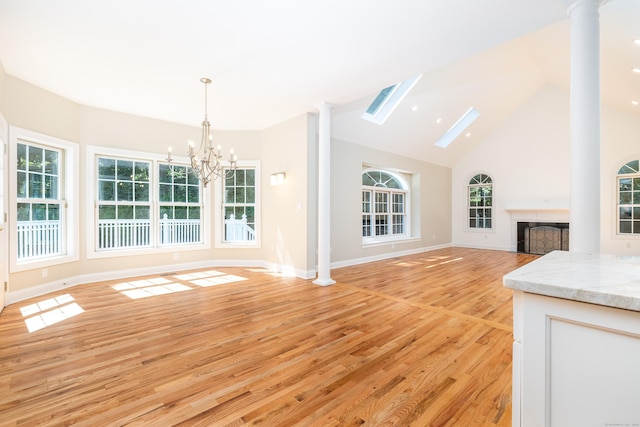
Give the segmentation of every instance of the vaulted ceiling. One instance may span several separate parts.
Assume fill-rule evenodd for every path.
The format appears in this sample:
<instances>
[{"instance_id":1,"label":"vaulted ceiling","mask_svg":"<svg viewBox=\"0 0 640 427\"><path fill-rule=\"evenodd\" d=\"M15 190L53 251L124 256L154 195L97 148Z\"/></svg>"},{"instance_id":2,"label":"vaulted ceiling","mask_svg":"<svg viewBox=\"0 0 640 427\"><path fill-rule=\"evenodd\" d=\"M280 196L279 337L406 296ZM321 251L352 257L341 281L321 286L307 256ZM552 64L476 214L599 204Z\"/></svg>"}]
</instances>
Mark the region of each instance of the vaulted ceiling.
<instances>
[{"instance_id":1,"label":"vaulted ceiling","mask_svg":"<svg viewBox=\"0 0 640 427\"><path fill-rule=\"evenodd\" d=\"M198 79L209 76L213 81L209 89L209 117L215 129L263 129L314 109L320 101L334 104L332 136L448 166L544 85L550 84L569 90L569 24L563 0L395 0L325 0L318 2L299 0L189 1L151 0L0 0L0 61L7 73L81 104L199 127L203 114L203 86ZM601 7L602 101L608 105L640 115L640 109L630 102L640 98L640 74L633 75L630 68L640 65L640 46L632 42L640 36L640 0L610 0ZM382 127L359 118L381 88L420 74L424 76ZM482 113L472 126L472 136L445 149L432 146L439 136L472 105Z\"/></svg>"}]
</instances>

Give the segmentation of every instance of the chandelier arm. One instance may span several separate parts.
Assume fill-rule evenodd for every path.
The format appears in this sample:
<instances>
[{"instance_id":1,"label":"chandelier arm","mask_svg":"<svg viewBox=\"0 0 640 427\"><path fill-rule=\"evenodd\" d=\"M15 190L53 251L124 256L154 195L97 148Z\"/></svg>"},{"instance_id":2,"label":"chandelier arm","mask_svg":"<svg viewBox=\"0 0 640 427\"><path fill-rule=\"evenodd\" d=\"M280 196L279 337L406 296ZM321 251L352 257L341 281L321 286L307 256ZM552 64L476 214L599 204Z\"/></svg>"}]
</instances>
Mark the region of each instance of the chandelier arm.
<instances>
[{"instance_id":1,"label":"chandelier arm","mask_svg":"<svg viewBox=\"0 0 640 427\"><path fill-rule=\"evenodd\" d=\"M188 153L192 170L195 175L202 183L204 187L212 180L222 177L230 178L234 176L237 166L236 157L231 149L229 167L225 168L222 163L222 155L220 146L214 150L211 129L211 125L208 119L208 92L207 87L211 80L204 77L200 79L204 86L204 119L202 123L202 132L200 145L197 152L196 151L193 142L189 141Z\"/></svg>"}]
</instances>

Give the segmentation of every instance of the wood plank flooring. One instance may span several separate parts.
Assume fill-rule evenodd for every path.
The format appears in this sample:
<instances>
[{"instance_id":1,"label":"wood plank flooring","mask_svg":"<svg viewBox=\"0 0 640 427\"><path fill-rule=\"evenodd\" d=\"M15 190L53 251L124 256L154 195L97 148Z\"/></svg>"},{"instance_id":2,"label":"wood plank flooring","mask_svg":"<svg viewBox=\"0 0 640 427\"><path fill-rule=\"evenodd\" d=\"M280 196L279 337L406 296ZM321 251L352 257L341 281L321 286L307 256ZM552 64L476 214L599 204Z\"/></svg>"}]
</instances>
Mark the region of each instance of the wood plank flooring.
<instances>
[{"instance_id":1,"label":"wood plank flooring","mask_svg":"<svg viewBox=\"0 0 640 427\"><path fill-rule=\"evenodd\" d=\"M280 277L265 271L243 268L219 268L82 285L6 307L0 318L0 426L245 426L510 426L511 416L512 293L502 286L502 276L537 257L530 255L458 248L449 248L331 271L336 285L321 288L306 280Z\"/></svg>"}]
</instances>

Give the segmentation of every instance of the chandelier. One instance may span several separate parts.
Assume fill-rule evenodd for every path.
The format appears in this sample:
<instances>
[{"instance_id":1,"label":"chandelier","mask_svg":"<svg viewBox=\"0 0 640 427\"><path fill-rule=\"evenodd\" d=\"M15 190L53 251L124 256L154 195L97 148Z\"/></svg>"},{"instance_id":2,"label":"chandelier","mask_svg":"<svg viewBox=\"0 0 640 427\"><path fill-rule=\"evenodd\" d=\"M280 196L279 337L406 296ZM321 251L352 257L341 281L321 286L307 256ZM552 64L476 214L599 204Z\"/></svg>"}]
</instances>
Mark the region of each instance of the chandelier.
<instances>
[{"instance_id":1,"label":"chandelier","mask_svg":"<svg viewBox=\"0 0 640 427\"><path fill-rule=\"evenodd\" d=\"M193 172L206 188L208 183L222 176L226 178L230 178L234 176L237 166L237 157L234 153L233 149L230 150L228 165L223 165L222 154L220 144L214 149L212 138L211 129L211 125L208 119L207 110L208 106L207 101L207 86L212 81L208 78L204 77L199 80L205 85L204 108L205 113L202 125L202 132L200 144L196 152L195 143L191 140L188 141L188 154ZM172 162L171 150L169 150L168 161Z\"/></svg>"}]
</instances>

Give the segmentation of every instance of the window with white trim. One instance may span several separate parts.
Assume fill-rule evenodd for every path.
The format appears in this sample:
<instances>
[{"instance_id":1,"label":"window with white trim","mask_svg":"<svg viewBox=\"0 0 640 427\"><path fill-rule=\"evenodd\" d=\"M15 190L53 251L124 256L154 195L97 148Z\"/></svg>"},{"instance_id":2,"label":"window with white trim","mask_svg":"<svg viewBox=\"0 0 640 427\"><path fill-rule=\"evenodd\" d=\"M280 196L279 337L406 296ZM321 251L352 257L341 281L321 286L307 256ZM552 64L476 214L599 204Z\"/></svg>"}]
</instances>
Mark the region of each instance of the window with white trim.
<instances>
[{"instance_id":1,"label":"window with white trim","mask_svg":"<svg viewBox=\"0 0 640 427\"><path fill-rule=\"evenodd\" d=\"M362 174L362 237L364 243L387 239L395 239L409 236L409 226L408 209L409 191L408 186L403 177L396 173L389 171L373 169L365 169Z\"/></svg>"},{"instance_id":2,"label":"window with white trim","mask_svg":"<svg viewBox=\"0 0 640 427\"><path fill-rule=\"evenodd\" d=\"M260 203L261 182L260 175L260 161L243 160L237 162L237 168L234 174L230 174L227 169L225 174L216 180L215 186L216 214L215 222L217 226L215 236L216 247L223 248L257 248L261 246Z\"/></svg>"},{"instance_id":3,"label":"window with white trim","mask_svg":"<svg viewBox=\"0 0 640 427\"><path fill-rule=\"evenodd\" d=\"M39 146L32 143L18 142L17 147L17 215L18 239L16 243L18 247L18 260L55 256L62 254L64 244L63 220L64 208L64 200L61 195L60 184L62 161L62 154L61 150Z\"/></svg>"},{"instance_id":4,"label":"window with white trim","mask_svg":"<svg viewBox=\"0 0 640 427\"><path fill-rule=\"evenodd\" d=\"M98 234L97 245L98 250L123 248L128 247L148 247L152 245L151 236L150 161L123 159L102 156L97 158L98 168L98 179L97 230Z\"/></svg>"},{"instance_id":5,"label":"window with white trim","mask_svg":"<svg viewBox=\"0 0 640 427\"><path fill-rule=\"evenodd\" d=\"M617 212L617 233L621 235L640 235L640 160L634 160L627 163L620 168L617 175L617 191L618 195Z\"/></svg>"},{"instance_id":6,"label":"window with white trim","mask_svg":"<svg viewBox=\"0 0 640 427\"><path fill-rule=\"evenodd\" d=\"M254 242L256 239L256 170L253 168L239 168L229 177L224 176L223 181L224 193L222 207L224 215L223 241L228 243L237 242Z\"/></svg>"},{"instance_id":7,"label":"window with white trim","mask_svg":"<svg viewBox=\"0 0 640 427\"><path fill-rule=\"evenodd\" d=\"M483 174L479 174L470 179L468 186L468 210L468 227L471 229L492 229L493 191L493 186L492 179L489 175Z\"/></svg>"},{"instance_id":8,"label":"window with white trim","mask_svg":"<svg viewBox=\"0 0 640 427\"><path fill-rule=\"evenodd\" d=\"M74 199L77 189L77 161L78 145L70 142L14 127L10 127L10 149L15 155L11 168L15 178L15 186L12 190L13 200L11 211L12 224L11 232L13 244L11 248L11 263L12 271L18 271L77 260L77 206Z\"/></svg>"},{"instance_id":9,"label":"window with white trim","mask_svg":"<svg viewBox=\"0 0 640 427\"><path fill-rule=\"evenodd\" d=\"M205 221L209 211L205 209L201 184L189 166L178 161L169 163L160 155L97 147L87 147L88 174L93 174L94 206L89 214L92 219L90 233L95 238L89 249L88 257L121 256L125 253L152 253L159 248L202 249L206 247L207 242L203 233Z\"/></svg>"},{"instance_id":10,"label":"window with white trim","mask_svg":"<svg viewBox=\"0 0 640 427\"><path fill-rule=\"evenodd\" d=\"M159 237L161 245L196 243L201 242L201 214L202 210L200 202L200 181L190 166L184 166L166 163L159 163L159 187L158 191L160 207L160 229Z\"/></svg>"}]
</instances>

